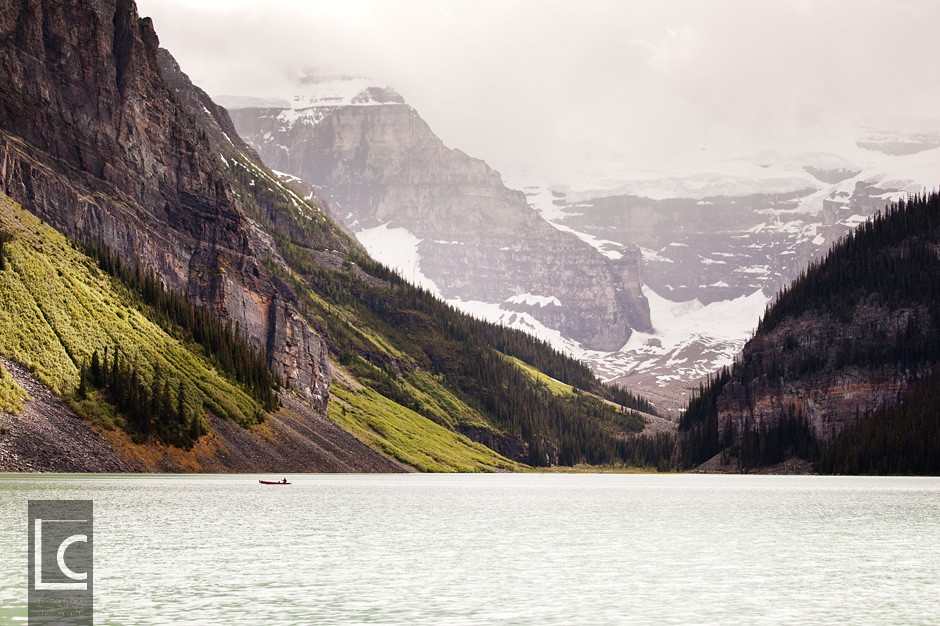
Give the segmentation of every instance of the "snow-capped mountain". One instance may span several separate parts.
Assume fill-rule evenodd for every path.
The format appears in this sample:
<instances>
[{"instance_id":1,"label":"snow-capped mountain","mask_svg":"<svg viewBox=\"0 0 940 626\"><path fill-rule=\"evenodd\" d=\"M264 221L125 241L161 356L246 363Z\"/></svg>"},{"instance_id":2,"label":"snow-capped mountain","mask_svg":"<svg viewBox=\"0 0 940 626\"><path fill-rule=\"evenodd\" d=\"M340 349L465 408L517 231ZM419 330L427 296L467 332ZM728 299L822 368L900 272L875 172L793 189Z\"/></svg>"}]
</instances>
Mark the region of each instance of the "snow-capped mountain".
<instances>
[{"instance_id":1,"label":"snow-capped mountain","mask_svg":"<svg viewBox=\"0 0 940 626\"><path fill-rule=\"evenodd\" d=\"M553 332L589 349L607 351L619 349L635 330L650 331L648 305L641 291L640 254L635 248L613 257L600 254L577 236L556 229L530 207L524 194L506 187L499 174L482 161L446 147L421 118L393 89L375 87L362 79L339 79L310 84L308 94L291 98L289 107L235 109L230 113L239 132L271 167L311 183L336 217L357 236L374 257L467 311L481 312L481 302L497 308L500 317L515 324Z\"/></svg>"},{"instance_id":2,"label":"snow-capped mountain","mask_svg":"<svg viewBox=\"0 0 940 626\"><path fill-rule=\"evenodd\" d=\"M582 168L551 178L514 174L506 182L483 162L446 148L397 92L364 79L341 78L313 84L308 93L277 102L249 103L226 99L238 130L272 167L309 182L373 256L467 312L482 318L521 328L590 363L601 377L639 389L676 413L698 380L733 359L750 335L768 302L812 260L822 257L832 243L896 197L934 185L940 178L940 133L929 125L853 128L747 154L707 149L659 157L613 156L586 159Z\"/></svg>"}]
</instances>

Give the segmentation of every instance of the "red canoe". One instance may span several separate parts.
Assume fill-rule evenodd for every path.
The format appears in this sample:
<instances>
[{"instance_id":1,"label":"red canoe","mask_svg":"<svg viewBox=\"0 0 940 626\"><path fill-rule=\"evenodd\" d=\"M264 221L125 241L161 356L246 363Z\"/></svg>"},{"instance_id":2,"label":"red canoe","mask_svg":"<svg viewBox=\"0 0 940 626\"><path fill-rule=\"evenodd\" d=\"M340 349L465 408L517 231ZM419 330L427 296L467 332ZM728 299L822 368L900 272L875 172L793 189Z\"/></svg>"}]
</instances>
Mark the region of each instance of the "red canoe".
<instances>
[{"instance_id":1,"label":"red canoe","mask_svg":"<svg viewBox=\"0 0 940 626\"><path fill-rule=\"evenodd\" d=\"M259 480L260 485L261 484L268 485L288 485L292 484L290 482L274 481Z\"/></svg>"}]
</instances>

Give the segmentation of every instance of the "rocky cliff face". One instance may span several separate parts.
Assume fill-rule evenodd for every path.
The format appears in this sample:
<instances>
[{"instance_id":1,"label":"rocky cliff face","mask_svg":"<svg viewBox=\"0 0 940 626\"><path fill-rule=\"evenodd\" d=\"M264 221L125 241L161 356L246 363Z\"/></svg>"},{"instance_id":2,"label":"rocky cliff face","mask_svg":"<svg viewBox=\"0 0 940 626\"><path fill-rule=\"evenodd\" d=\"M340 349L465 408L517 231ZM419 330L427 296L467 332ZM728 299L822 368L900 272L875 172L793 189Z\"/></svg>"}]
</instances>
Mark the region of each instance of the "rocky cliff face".
<instances>
[{"instance_id":1,"label":"rocky cliff face","mask_svg":"<svg viewBox=\"0 0 940 626\"><path fill-rule=\"evenodd\" d=\"M198 302L207 304L245 330L256 345L264 348L283 378L307 397L325 407L329 378L323 342L296 311L291 293L260 264L261 255L270 253L230 186L217 146L224 138L225 127L212 134L198 124L190 107L199 99L181 83L172 89L162 75L158 60L158 40L149 18L139 19L133 0L96 0L87 2L7 0L0 5L0 132L0 189L56 228L80 240L100 240L130 261L137 259L163 277L170 288L184 290Z\"/></svg>"},{"instance_id":2,"label":"rocky cliff face","mask_svg":"<svg viewBox=\"0 0 940 626\"><path fill-rule=\"evenodd\" d=\"M794 192L687 198L656 199L626 195L584 199L558 192L554 198L554 222L604 242L610 251L639 246L643 255L644 282L662 296L676 302L696 300L705 305L749 295L759 289L771 295L797 277L810 262L823 256L835 241L851 232L855 227L902 193L898 185L883 188L849 180L857 184L843 191L838 199L820 198L820 191L811 187Z\"/></svg>"},{"instance_id":3,"label":"rocky cliff face","mask_svg":"<svg viewBox=\"0 0 940 626\"><path fill-rule=\"evenodd\" d=\"M359 236L373 254L409 275L418 275L448 300L488 302L511 314L527 315L594 350L620 349L635 329L650 330L649 307L641 291L640 256L634 248L608 258L574 235L556 229L530 208L523 193L507 189L498 173L482 162L443 145L417 113L392 90L379 90L352 80L348 84L322 86L315 97L295 99L292 108L240 109L231 111L234 124L270 167L300 177L318 187L334 215ZM373 236L376 228L393 231L394 239Z\"/></svg>"},{"instance_id":4,"label":"rocky cliff face","mask_svg":"<svg viewBox=\"0 0 940 626\"><path fill-rule=\"evenodd\" d=\"M772 426L789 416L802 416L818 440L824 442L876 410L897 404L903 400L914 381L923 377L927 372L922 365L912 367L887 360L882 363L842 365L848 347L857 353L881 350L884 339L926 315L925 310L916 314L910 309L892 311L883 306L865 306L859 308L851 320L840 320L830 314L817 312L790 319L769 333L760 335L748 343L740 360L763 375L752 378L743 375L736 377L726 386L717 403L719 440L762 427Z\"/></svg>"}]
</instances>

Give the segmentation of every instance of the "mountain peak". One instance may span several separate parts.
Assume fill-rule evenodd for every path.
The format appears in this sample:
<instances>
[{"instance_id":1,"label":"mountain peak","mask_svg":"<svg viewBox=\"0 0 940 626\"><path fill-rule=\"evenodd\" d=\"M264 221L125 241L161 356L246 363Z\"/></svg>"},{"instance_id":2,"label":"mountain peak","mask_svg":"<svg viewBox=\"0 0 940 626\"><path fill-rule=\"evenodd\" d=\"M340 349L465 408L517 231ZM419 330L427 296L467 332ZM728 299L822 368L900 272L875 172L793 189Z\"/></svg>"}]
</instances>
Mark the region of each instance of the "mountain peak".
<instances>
[{"instance_id":1,"label":"mountain peak","mask_svg":"<svg viewBox=\"0 0 940 626\"><path fill-rule=\"evenodd\" d=\"M380 86L374 81L365 77L335 76L321 76L314 79L308 79L303 82L302 93L290 97L262 98L226 95L217 97L216 102L230 109L263 108L275 108L295 111L299 112L314 109L350 106L374 106L392 104L405 105L405 99L391 86Z\"/></svg>"}]
</instances>

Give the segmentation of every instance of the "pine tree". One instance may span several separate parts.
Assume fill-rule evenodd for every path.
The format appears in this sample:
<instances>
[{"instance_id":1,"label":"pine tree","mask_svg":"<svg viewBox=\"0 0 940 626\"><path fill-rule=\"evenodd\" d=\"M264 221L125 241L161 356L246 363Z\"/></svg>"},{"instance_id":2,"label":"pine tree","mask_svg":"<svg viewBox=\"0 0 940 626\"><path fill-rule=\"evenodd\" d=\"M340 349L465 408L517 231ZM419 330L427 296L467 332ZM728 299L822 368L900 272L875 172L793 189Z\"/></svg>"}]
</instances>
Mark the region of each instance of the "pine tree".
<instances>
[{"instance_id":1,"label":"pine tree","mask_svg":"<svg viewBox=\"0 0 940 626\"><path fill-rule=\"evenodd\" d=\"M154 368L154 373L151 385L150 399L148 410L149 414L154 415L159 415L162 413L161 408L162 393L163 389L162 380L162 375L160 367L158 363Z\"/></svg>"},{"instance_id":2,"label":"pine tree","mask_svg":"<svg viewBox=\"0 0 940 626\"><path fill-rule=\"evenodd\" d=\"M90 370L90 378L92 386L97 387L95 388L102 386L102 378L101 365L97 348L92 355Z\"/></svg>"},{"instance_id":3,"label":"pine tree","mask_svg":"<svg viewBox=\"0 0 940 626\"><path fill-rule=\"evenodd\" d=\"M173 410L170 387L170 382L168 379L164 381L161 398L159 414L162 416L168 415Z\"/></svg>"},{"instance_id":4,"label":"pine tree","mask_svg":"<svg viewBox=\"0 0 940 626\"><path fill-rule=\"evenodd\" d=\"M178 397L176 417L177 424L181 426L186 424L185 405L185 388L184 381L180 379L178 390Z\"/></svg>"},{"instance_id":5,"label":"pine tree","mask_svg":"<svg viewBox=\"0 0 940 626\"><path fill-rule=\"evenodd\" d=\"M88 369L84 362L80 370L80 380L78 389L77 394L79 399L83 399L87 398L88 386Z\"/></svg>"},{"instance_id":6,"label":"pine tree","mask_svg":"<svg viewBox=\"0 0 940 626\"><path fill-rule=\"evenodd\" d=\"M14 237L12 233L5 229L0 229L0 271L6 270L6 261L5 246L8 242L12 241Z\"/></svg>"},{"instance_id":7,"label":"pine tree","mask_svg":"<svg viewBox=\"0 0 940 626\"><path fill-rule=\"evenodd\" d=\"M189 437L190 443L195 443L200 437L202 433L201 423L200 419L198 415L194 414L192 417L190 425Z\"/></svg>"},{"instance_id":8,"label":"pine tree","mask_svg":"<svg viewBox=\"0 0 940 626\"><path fill-rule=\"evenodd\" d=\"M115 344L113 354L113 362L109 383L115 393L120 395L119 376L119 348L118 344Z\"/></svg>"}]
</instances>

